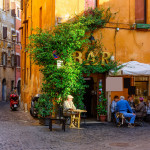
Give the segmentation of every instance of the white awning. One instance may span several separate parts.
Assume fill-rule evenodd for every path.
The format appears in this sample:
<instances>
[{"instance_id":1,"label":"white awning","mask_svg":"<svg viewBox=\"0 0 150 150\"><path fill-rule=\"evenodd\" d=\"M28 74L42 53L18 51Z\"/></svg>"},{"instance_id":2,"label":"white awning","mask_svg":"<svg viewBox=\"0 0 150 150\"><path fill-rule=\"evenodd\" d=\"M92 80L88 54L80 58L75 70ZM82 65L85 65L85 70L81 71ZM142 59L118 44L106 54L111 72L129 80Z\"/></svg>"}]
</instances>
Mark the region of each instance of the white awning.
<instances>
[{"instance_id":1,"label":"white awning","mask_svg":"<svg viewBox=\"0 0 150 150\"><path fill-rule=\"evenodd\" d=\"M142 75L140 76L150 75L150 65L148 64L140 63L136 61L130 61L126 63L123 63L122 65L123 67L117 71L116 75L136 75L134 76L139 75L137 76ZM114 70L111 70L109 74L112 75L114 75Z\"/></svg>"}]
</instances>

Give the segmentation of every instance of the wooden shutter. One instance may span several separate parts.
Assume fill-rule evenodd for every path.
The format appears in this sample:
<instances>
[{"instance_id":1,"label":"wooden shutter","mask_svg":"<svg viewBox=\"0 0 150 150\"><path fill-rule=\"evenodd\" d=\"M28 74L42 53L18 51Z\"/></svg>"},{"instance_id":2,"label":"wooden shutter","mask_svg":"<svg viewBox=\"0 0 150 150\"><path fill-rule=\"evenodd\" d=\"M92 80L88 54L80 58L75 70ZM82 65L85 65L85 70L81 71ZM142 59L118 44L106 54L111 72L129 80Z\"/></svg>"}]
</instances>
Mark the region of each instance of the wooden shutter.
<instances>
[{"instance_id":1,"label":"wooden shutter","mask_svg":"<svg viewBox=\"0 0 150 150\"><path fill-rule=\"evenodd\" d=\"M13 68L15 64L14 61L15 57L14 59L14 54L12 54L11 57L11 65Z\"/></svg>"},{"instance_id":2,"label":"wooden shutter","mask_svg":"<svg viewBox=\"0 0 150 150\"><path fill-rule=\"evenodd\" d=\"M17 44L19 41L19 33L17 33Z\"/></svg>"},{"instance_id":3,"label":"wooden shutter","mask_svg":"<svg viewBox=\"0 0 150 150\"><path fill-rule=\"evenodd\" d=\"M7 27L3 27L3 39L6 39L7 37Z\"/></svg>"},{"instance_id":4,"label":"wooden shutter","mask_svg":"<svg viewBox=\"0 0 150 150\"><path fill-rule=\"evenodd\" d=\"M18 56L18 65L20 68L20 56Z\"/></svg>"},{"instance_id":5,"label":"wooden shutter","mask_svg":"<svg viewBox=\"0 0 150 150\"><path fill-rule=\"evenodd\" d=\"M145 0L135 0L135 22L138 23L145 23L145 10L146 12L145 7Z\"/></svg>"},{"instance_id":6,"label":"wooden shutter","mask_svg":"<svg viewBox=\"0 0 150 150\"><path fill-rule=\"evenodd\" d=\"M11 2L11 16L15 17L16 16L15 11L15 2Z\"/></svg>"},{"instance_id":7,"label":"wooden shutter","mask_svg":"<svg viewBox=\"0 0 150 150\"><path fill-rule=\"evenodd\" d=\"M3 61L3 56L4 52L2 52L1 55L1 60L2 66L4 64Z\"/></svg>"},{"instance_id":8,"label":"wooden shutter","mask_svg":"<svg viewBox=\"0 0 150 150\"><path fill-rule=\"evenodd\" d=\"M10 0L5 0L6 4L5 2L5 10L8 11L9 11L10 5Z\"/></svg>"},{"instance_id":9,"label":"wooden shutter","mask_svg":"<svg viewBox=\"0 0 150 150\"><path fill-rule=\"evenodd\" d=\"M21 0L21 4L20 2L21 6L21 10L23 10L23 0Z\"/></svg>"},{"instance_id":10,"label":"wooden shutter","mask_svg":"<svg viewBox=\"0 0 150 150\"><path fill-rule=\"evenodd\" d=\"M7 66L7 53L5 53L5 66Z\"/></svg>"},{"instance_id":11,"label":"wooden shutter","mask_svg":"<svg viewBox=\"0 0 150 150\"><path fill-rule=\"evenodd\" d=\"M17 55L14 55L14 66L17 66Z\"/></svg>"}]
</instances>

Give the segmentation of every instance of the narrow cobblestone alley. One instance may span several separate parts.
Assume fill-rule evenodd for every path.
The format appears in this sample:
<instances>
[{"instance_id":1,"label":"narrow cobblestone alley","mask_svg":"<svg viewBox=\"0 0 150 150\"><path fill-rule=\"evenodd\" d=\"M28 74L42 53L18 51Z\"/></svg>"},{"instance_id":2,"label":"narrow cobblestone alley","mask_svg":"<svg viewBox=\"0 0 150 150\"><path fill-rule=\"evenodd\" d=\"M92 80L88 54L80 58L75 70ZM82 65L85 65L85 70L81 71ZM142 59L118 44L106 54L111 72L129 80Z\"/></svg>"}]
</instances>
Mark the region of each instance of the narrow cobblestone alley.
<instances>
[{"instance_id":1,"label":"narrow cobblestone alley","mask_svg":"<svg viewBox=\"0 0 150 150\"><path fill-rule=\"evenodd\" d=\"M16 111L11 111L9 107L9 103L1 102L0 105L0 150L52 150L50 149L57 150L121 150L149 150L150 145L149 140L150 142L150 125L145 122L144 127L136 127L132 129L124 127L120 128L117 128L110 124L87 125L81 130L67 128L65 133L62 131L59 126L55 126L55 130L49 132L48 126L42 126L38 125L38 121L32 118L29 113L26 113L20 110Z\"/></svg>"}]
</instances>

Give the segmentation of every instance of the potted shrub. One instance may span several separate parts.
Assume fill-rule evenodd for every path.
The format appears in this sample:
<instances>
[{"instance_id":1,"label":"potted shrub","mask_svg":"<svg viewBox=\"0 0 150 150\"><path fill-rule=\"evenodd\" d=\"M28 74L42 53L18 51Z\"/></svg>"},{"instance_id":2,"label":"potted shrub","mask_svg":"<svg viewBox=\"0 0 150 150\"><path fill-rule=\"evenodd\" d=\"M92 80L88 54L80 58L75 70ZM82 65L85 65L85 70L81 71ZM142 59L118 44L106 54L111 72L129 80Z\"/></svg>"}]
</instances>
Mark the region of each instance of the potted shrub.
<instances>
[{"instance_id":1,"label":"potted shrub","mask_svg":"<svg viewBox=\"0 0 150 150\"><path fill-rule=\"evenodd\" d=\"M50 99L49 95L47 94L41 94L41 95L36 104L35 107L37 109L39 121L40 121L40 124L48 125L49 121L50 120L46 118L50 116L51 116L53 111L53 104L51 100Z\"/></svg>"},{"instance_id":2,"label":"potted shrub","mask_svg":"<svg viewBox=\"0 0 150 150\"><path fill-rule=\"evenodd\" d=\"M107 100L104 96L104 93L102 92L100 93L99 94L99 98L97 106L97 111L99 118L100 116L100 121L104 122L104 120L105 122L107 117L107 113L106 106L107 108L106 102L107 104Z\"/></svg>"}]
</instances>

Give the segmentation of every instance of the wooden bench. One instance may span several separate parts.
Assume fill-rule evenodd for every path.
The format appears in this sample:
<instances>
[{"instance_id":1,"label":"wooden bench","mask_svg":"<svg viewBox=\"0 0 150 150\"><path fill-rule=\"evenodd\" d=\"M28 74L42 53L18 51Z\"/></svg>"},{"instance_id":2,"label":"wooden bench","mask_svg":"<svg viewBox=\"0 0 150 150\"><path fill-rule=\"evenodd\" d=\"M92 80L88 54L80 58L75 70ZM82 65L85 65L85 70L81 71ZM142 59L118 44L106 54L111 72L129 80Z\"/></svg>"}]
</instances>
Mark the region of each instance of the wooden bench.
<instances>
[{"instance_id":1,"label":"wooden bench","mask_svg":"<svg viewBox=\"0 0 150 150\"><path fill-rule=\"evenodd\" d=\"M52 131L52 122L53 120L61 122L59 123L62 124L62 131L63 129L65 133L65 129L66 119L62 117L60 118L50 118L49 127L50 131Z\"/></svg>"}]
</instances>

